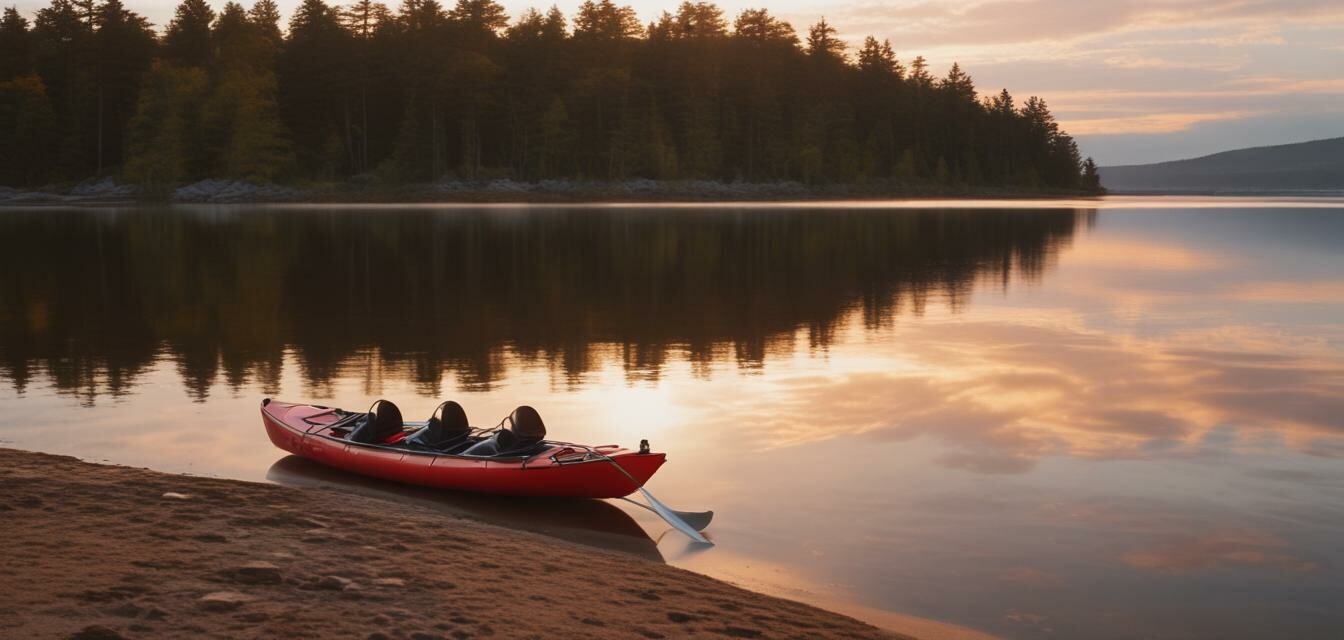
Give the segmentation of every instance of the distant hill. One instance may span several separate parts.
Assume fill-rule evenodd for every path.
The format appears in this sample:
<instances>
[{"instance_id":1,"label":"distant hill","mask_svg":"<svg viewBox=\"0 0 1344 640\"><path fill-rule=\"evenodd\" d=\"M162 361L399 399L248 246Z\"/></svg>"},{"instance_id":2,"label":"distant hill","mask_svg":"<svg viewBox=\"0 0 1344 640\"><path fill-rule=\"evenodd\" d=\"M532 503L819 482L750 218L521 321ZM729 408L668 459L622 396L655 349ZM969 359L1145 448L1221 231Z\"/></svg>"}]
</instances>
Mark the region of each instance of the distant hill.
<instances>
[{"instance_id":1,"label":"distant hill","mask_svg":"<svg viewBox=\"0 0 1344 640\"><path fill-rule=\"evenodd\" d=\"M1239 194L1320 192L1344 193L1344 137L1299 143L1241 149L1196 158L1152 164L1102 167L1100 173L1102 184L1113 193L1216 193Z\"/></svg>"}]
</instances>

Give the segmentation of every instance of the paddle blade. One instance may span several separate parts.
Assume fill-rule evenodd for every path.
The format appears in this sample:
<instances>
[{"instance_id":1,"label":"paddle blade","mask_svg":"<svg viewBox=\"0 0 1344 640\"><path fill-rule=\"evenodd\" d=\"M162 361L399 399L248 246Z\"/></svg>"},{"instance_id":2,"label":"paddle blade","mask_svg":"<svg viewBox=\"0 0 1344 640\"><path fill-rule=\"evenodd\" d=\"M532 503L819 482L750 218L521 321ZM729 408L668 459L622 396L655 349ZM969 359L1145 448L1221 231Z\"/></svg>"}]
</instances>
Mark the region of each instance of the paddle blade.
<instances>
[{"instance_id":1,"label":"paddle blade","mask_svg":"<svg viewBox=\"0 0 1344 640\"><path fill-rule=\"evenodd\" d=\"M693 512L677 510L668 508L677 516L697 530L702 531L710 525L714 515L714 511ZM626 497L620 499L651 512L657 513L653 508L647 505Z\"/></svg>"},{"instance_id":2,"label":"paddle blade","mask_svg":"<svg viewBox=\"0 0 1344 640\"><path fill-rule=\"evenodd\" d=\"M708 527L712 520L714 513L713 511L698 512L674 511L674 513L685 522L698 531L702 531Z\"/></svg>"},{"instance_id":3,"label":"paddle blade","mask_svg":"<svg viewBox=\"0 0 1344 640\"><path fill-rule=\"evenodd\" d=\"M703 535L694 527L683 519L674 511L656 499L652 494L642 487L638 488L648 502L652 509L670 525L683 533L698 543L712 545L713 543Z\"/></svg>"}]
</instances>

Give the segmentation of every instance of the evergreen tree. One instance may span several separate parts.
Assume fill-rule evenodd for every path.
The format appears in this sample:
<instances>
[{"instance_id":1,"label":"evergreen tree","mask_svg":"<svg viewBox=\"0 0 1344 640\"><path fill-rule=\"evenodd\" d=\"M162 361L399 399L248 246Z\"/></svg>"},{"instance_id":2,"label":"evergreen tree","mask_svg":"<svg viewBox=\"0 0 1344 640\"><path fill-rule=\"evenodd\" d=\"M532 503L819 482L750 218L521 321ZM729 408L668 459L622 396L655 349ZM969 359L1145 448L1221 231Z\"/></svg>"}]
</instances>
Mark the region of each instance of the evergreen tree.
<instances>
[{"instance_id":1,"label":"evergreen tree","mask_svg":"<svg viewBox=\"0 0 1344 640\"><path fill-rule=\"evenodd\" d=\"M95 173L101 175L105 166L119 166L123 160L125 149L123 131L134 114L142 77L149 68L157 51L157 41L147 20L135 13L125 9L119 0L105 0L98 8L95 17L97 28L94 40L96 63L94 70L97 105Z\"/></svg>"},{"instance_id":2,"label":"evergreen tree","mask_svg":"<svg viewBox=\"0 0 1344 640\"><path fill-rule=\"evenodd\" d=\"M18 13L17 9L11 6L4 9L3 15L0 19L0 82L33 73L33 44L28 21Z\"/></svg>"},{"instance_id":3,"label":"evergreen tree","mask_svg":"<svg viewBox=\"0 0 1344 640\"><path fill-rule=\"evenodd\" d=\"M1087 157L1083 163L1082 184L1083 188L1095 191L1099 191L1101 187L1100 176L1097 165L1091 157Z\"/></svg>"},{"instance_id":4,"label":"evergreen tree","mask_svg":"<svg viewBox=\"0 0 1344 640\"><path fill-rule=\"evenodd\" d=\"M770 15L765 9L747 9L740 13L734 23L734 33L735 37L762 42L777 41L797 44L798 39L793 27L788 22L779 20Z\"/></svg>"},{"instance_id":5,"label":"evergreen tree","mask_svg":"<svg viewBox=\"0 0 1344 640\"><path fill-rule=\"evenodd\" d=\"M256 20L238 4L230 2L225 5L216 21L212 37L219 47L212 87L201 113L200 135L205 140L202 151L207 157L205 163L211 175L260 181L273 180L291 169L292 153L278 113L276 77L274 71L275 53L267 22Z\"/></svg>"},{"instance_id":6,"label":"evergreen tree","mask_svg":"<svg viewBox=\"0 0 1344 640\"><path fill-rule=\"evenodd\" d=\"M164 54L166 59L185 66L206 66L212 58L212 45L210 39L211 27L215 19L215 14L205 0L184 0L177 7L173 18L168 25L164 37Z\"/></svg>"},{"instance_id":7,"label":"evergreen tree","mask_svg":"<svg viewBox=\"0 0 1344 640\"><path fill-rule=\"evenodd\" d=\"M819 22L810 27L806 43L807 53L816 58L823 58L844 61L846 44L836 37L837 30L822 18Z\"/></svg>"},{"instance_id":8,"label":"evergreen tree","mask_svg":"<svg viewBox=\"0 0 1344 640\"><path fill-rule=\"evenodd\" d=\"M374 82L373 74L376 52L375 37L391 23L391 14L386 5L368 0L359 1L341 10L341 16L344 27L354 38L354 54L351 72L358 92L358 116L354 125L357 142L352 171L363 172L369 169L370 126L378 122L370 119L370 92Z\"/></svg>"},{"instance_id":9,"label":"evergreen tree","mask_svg":"<svg viewBox=\"0 0 1344 640\"><path fill-rule=\"evenodd\" d=\"M591 0L585 0L579 9L574 21L574 38L581 40L620 41L638 38L643 30L632 7L615 5L611 0L601 0L595 3Z\"/></svg>"},{"instance_id":10,"label":"evergreen tree","mask_svg":"<svg viewBox=\"0 0 1344 640\"><path fill-rule=\"evenodd\" d=\"M322 0L303 0L290 18L288 34L277 63L282 121L293 138L301 171L311 176L329 180L345 174L358 165L359 152L355 143L354 84L348 74L354 51L354 39L343 27L340 13Z\"/></svg>"},{"instance_id":11,"label":"evergreen tree","mask_svg":"<svg viewBox=\"0 0 1344 640\"><path fill-rule=\"evenodd\" d=\"M455 7L448 12L448 18L456 26L460 46L465 49L483 53L493 44L499 33L508 25L508 18L503 7L492 0L458 0Z\"/></svg>"},{"instance_id":12,"label":"evergreen tree","mask_svg":"<svg viewBox=\"0 0 1344 640\"><path fill-rule=\"evenodd\" d=\"M880 43L872 36L867 36L858 56L858 68L866 73L881 76L891 76L898 80L903 78L904 70L897 59L889 40Z\"/></svg>"},{"instance_id":13,"label":"evergreen tree","mask_svg":"<svg viewBox=\"0 0 1344 640\"><path fill-rule=\"evenodd\" d=\"M53 146L51 173L54 178L77 179L90 175L94 169L86 142L97 125L91 63L93 59L93 28L77 6L68 0L52 0L51 4L37 11L32 32L34 48L34 66L46 90L54 115L57 132Z\"/></svg>"},{"instance_id":14,"label":"evergreen tree","mask_svg":"<svg viewBox=\"0 0 1344 640\"><path fill-rule=\"evenodd\" d=\"M570 149L567 127L568 114L563 97L568 87L571 72L565 18L558 8L552 7L545 15L535 10L524 12L507 31L504 44L503 90L507 107L510 167L520 176L538 178L555 177Z\"/></svg>"},{"instance_id":15,"label":"evergreen tree","mask_svg":"<svg viewBox=\"0 0 1344 640\"><path fill-rule=\"evenodd\" d=\"M249 20L274 46L278 50L282 42L282 37L279 26L281 17L277 6L274 0L257 0L249 10Z\"/></svg>"}]
</instances>

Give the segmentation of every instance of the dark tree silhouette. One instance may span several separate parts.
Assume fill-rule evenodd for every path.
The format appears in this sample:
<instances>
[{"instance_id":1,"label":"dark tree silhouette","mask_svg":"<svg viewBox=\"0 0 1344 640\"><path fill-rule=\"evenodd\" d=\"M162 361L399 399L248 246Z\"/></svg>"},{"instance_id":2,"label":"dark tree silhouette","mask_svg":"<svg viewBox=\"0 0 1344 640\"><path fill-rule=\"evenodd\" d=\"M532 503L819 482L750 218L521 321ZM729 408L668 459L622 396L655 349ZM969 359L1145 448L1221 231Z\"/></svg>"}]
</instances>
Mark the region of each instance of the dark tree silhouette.
<instances>
[{"instance_id":1,"label":"dark tree silhouette","mask_svg":"<svg viewBox=\"0 0 1344 640\"><path fill-rule=\"evenodd\" d=\"M205 0L185 0L176 8L174 18L169 23L163 38L163 57L167 60L186 66L204 66L211 58L212 45L210 39L211 26L215 18L215 14Z\"/></svg>"},{"instance_id":2,"label":"dark tree silhouette","mask_svg":"<svg viewBox=\"0 0 1344 640\"><path fill-rule=\"evenodd\" d=\"M1039 97L1019 105L1006 90L981 99L970 75L957 64L936 78L923 57L899 58L891 43L870 36L851 52L825 18L810 26L802 40L792 26L762 9L746 9L731 19L711 2L688 1L642 26L633 9L610 0L586 0L569 22L558 9L526 11L511 22L496 0L458 0L449 8L434 0L403 0L394 9L370 0L339 6L323 0L301 0L283 29L274 0L257 0L249 9L230 1L213 10L206 0L183 0L157 42L143 19L114 0L51 0L31 21L10 8L0 20L0 143L6 151L0 181L17 186L111 174L162 186L209 177L302 181L375 181L387 184L445 179L707 179L873 185L875 189L993 187L1028 189L1098 189L1076 147Z\"/></svg>"},{"instance_id":3,"label":"dark tree silhouette","mask_svg":"<svg viewBox=\"0 0 1344 640\"><path fill-rule=\"evenodd\" d=\"M32 37L29 31L29 22L13 7L6 7L0 20L0 80L7 80L32 73L33 69L33 48Z\"/></svg>"}]
</instances>

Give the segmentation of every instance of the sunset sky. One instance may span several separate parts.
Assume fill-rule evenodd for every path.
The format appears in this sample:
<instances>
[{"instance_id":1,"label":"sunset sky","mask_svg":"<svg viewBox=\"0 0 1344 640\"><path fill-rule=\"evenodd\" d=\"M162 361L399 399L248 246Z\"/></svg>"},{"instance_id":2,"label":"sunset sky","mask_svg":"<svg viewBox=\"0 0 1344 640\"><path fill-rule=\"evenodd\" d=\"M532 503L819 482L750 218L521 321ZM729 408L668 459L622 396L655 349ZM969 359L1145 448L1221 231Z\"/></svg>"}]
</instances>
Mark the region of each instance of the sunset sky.
<instances>
[{"instance_id":1,"label":"sunset sky","mask_svg":"<svg viewBox=\"0 0 1344 640\"><path fill-rule=\"evenodd\" d=\"M1332 0L861 0L846 3L809 0L725 0L719 3L731 17L745 7L765 6L801 31L824 15L853 46L870 34L890 40L904 62L922 53L940 75L954 61L960 61L984 94L1006 86L1019 100L1035 94L1044 97L1067 129L1079 140L1082 152L1104 165L1158 161L1195 156L1234 148L1344 136L1344 1ZM160 26L172 16L173 0L126 0L126 4ZM631 3L646 21L676 6L676 0L636 0ZM511 16L538 2L503 0ZM25 0L17 5L28 16L45 2ZM570 16L579 2L564 0L559 7ZM298 0L278 0L286 16Z\"/></svg>"}]
</instances>

